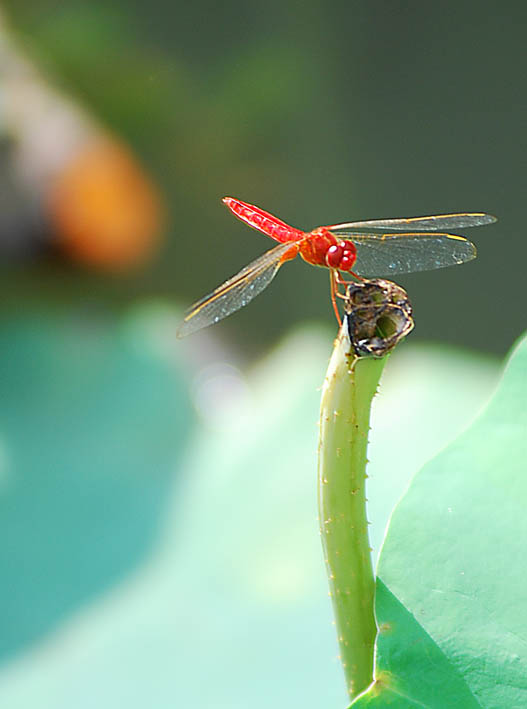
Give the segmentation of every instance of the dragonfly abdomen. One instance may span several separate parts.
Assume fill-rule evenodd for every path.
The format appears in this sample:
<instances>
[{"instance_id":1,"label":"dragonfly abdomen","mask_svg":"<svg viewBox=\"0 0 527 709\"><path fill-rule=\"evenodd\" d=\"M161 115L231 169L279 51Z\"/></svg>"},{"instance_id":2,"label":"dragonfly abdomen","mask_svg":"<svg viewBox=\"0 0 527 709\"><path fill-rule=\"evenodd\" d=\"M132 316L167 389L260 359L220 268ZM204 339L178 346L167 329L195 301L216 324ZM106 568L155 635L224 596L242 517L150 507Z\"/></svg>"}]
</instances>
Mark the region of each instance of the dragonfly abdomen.
<instances>
[{"instance_id":1,"label":"dragonfly abdomen","mask_svg":"<svg viewBox=\"0 0 527 709\"><path fill-rule=\"evenodd\" d=\"M262 232L280 243L284 243L290 241L294 242L299 241L306 236L305 232L292 227L256 206L241 201L230 197L226 197L222 200L236 216L250 226Z\"/></svg>"}]
</instances>

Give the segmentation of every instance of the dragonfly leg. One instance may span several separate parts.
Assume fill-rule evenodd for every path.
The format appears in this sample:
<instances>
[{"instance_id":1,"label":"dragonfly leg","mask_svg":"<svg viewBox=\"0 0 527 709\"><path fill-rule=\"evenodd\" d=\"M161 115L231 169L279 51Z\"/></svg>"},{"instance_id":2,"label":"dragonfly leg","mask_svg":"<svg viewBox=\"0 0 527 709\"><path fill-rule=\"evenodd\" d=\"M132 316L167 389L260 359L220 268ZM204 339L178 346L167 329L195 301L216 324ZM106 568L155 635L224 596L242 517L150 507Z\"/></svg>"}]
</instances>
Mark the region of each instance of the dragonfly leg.
<instances>
[{"instance_id":1,"label":"dragonfly leg","mask_svg":"<svg viewBox=\"0 0 527 709\"><path fill-rule=\"evenodd\" d=\"M353 283L353 281L350 281L343 278L340 274L341 273L337 271L336 280L337 283L347 286L349 283ZM346 272L348 273L352 276L357 280L361 281L365 280L364 278L355 273L351 271Z\"/></svg>"},{"instance_id":2,"label":"dragonfly leg","mask_svg":"<svg viewBox=\"0 0 527 709\"><path fill-rule=\"evenodd\" d=\"M346 279L341 276L340 272L336 271L335 280L335 297L346 298L347 296L347 287L351 284L355 283L355 281ZM364 279L351 271L347 272L355 278L360 281L364 281ZM344 292L339 292L338 285L344 286Z\"/></svg>"},{"instance_id":3,"label":"dragonfly leg","mask_svg":"<svg viewBox=\"0 0 527 709\"><path fill-rule=\"evenodd\" d=\"M335 269L330 269L330 288L331 300L334 312L340 329L342 322L338 308L336 300L336 296L343 297L338 291L338 271Z\"/></svg>"}]
</instances>

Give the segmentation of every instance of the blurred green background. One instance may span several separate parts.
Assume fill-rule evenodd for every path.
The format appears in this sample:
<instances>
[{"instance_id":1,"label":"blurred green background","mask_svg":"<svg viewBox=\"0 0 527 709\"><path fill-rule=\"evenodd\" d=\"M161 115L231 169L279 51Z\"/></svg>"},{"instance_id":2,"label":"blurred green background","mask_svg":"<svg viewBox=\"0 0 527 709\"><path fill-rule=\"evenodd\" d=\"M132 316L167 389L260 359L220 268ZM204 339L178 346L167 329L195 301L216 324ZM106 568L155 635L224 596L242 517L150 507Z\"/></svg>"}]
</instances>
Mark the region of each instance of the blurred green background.
<instances>
[{"instance_id":1,"label":"blurred green background","mask_svg":"<svg viewBox=\"0 0 527 709\"><path fill-rule=\"evenodd\" d=\"M303 229L353 219L482 210L498 215L500 224L470 233L480 249L477 261L461 268L400 278L412 295L419 324L417 335L504 353L524 320L523 274L527 245L523 232L523 210L526 95L521 89L524 79L523 29L527 18L525 2L508 2L505 10L494 3L288 2L168 3L158 2L61 2L54 0L3 2L24 46L55 82L130 145L162 192L167 212L166 238L148 266L117 284L62 273L30 274L31 288L38 299L50 291L63 298L94 296L119 301L155 293L189 304L273 244L234 220L219 200L228 194L262 206ZM222 327L222 334L257 353L299 319L329 319L326 274L296 262L283 271L266 295ZM27 283L17 271L8 286L17 299L27 297Z\"/></svg>"},{"instance_id":2,"label":"blurred green background","mask_svg":"<svg viewBox=\"0 0 527 709\"><path fill-rule=\"evenodd\" d=\"M416 331L388 365L372 436L372 544L377 555L389 513L412 473L464 427L488 398L497 376L499 360L525 326L523 204L526 106L524 46L527 6L522 2L303 2L187 3L116 1L3 0L0 27L0 238L3 284L0 329L0 523L4 543L0 551L0 701L4 707L193 707L344 706L345 699L317 535L315 486L318 397L335 330L325 272L296 262L287 265L263 296L221 325L179 343L174 336L181 310L273 244L232 217L219 201L225 194L251 201L301 229L356 219L484 210L499 216L498 224L466 234L478 244L479 259L462 267L400 277L415 307Z\"/></svg>"}]
</instances>

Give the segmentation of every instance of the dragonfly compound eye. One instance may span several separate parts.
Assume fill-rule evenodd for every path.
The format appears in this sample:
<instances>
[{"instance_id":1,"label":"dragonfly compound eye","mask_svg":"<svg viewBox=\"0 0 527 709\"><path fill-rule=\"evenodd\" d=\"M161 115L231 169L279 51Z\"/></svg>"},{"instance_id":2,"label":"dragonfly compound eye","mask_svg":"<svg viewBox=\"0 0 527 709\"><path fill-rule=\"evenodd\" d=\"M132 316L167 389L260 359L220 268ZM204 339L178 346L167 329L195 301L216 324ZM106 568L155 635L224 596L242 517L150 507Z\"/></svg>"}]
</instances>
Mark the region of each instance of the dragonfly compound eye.
<instances>
[{"instance_id":1,"label":"dragonfly compound eye","mask_svg":"<svg viewBox=\"0 0 527 709\"><path fill-rule=\"evenodd\" d=\"M352 257L348 255L343 255L338 268L342 271L348 271L353 265L355 259Z\"/></svg>"},{"instance_id":2,"label":"dragonfly compound eye","mask_svg":"<svg viewBox=\"0 0 527 709\"><path fill-rule=\"evenodd\" d=\"M327 266L331 268L340 268L340 263L345 250L341 244L336 244L329 247L326 253L326 257L325 258Z\"/></svg>"},{"instance_id":3,"label":"dragonfly compound eye","mask_svg":"<svg viewBox=\"0 0 527 709\"><path fill-rule=\"evenodd\" d=\"M351 242L346 240L342 242L342 246L343 250L339 265L338 266L339 270L345 271L349 271L353 266L355 262L356 258L356 250L355 245Z\"/></svg>"}]
</instances>

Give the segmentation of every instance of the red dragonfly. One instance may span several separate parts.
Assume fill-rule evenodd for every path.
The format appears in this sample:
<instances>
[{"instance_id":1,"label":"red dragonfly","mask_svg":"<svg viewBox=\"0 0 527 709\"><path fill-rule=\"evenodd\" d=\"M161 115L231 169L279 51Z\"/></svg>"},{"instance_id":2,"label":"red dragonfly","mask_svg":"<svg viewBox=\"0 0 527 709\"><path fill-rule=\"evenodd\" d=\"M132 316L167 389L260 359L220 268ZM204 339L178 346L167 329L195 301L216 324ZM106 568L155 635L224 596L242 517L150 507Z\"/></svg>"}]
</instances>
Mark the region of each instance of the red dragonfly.
<instances>
[{"instance_id":1,"label":"red dragonfly","mask_svg":"<svg viewBox=\"0 0 527 709\"><path fill-rule=\"evenodd\" d=\"M188 310L177 334L181 337L219 321L246 305L269 285L282 264L300 255L307 263L326 267L330 270L331 297L337 320L340 321L336 300L339 285L348 283L340 274L348 273L357 279L436 269L466 262L476 257L476 247L464 237L437 231L441 229L455 229L489 224L497 221L494 216L483 213L465 213L409 218L401 218L359 221L320 227L308 232L294 228L258 207L230 197L226 197L222 200L237 218L281 243L252 262L209 294L198 301Z\"/></svg>"}]
</instances>

